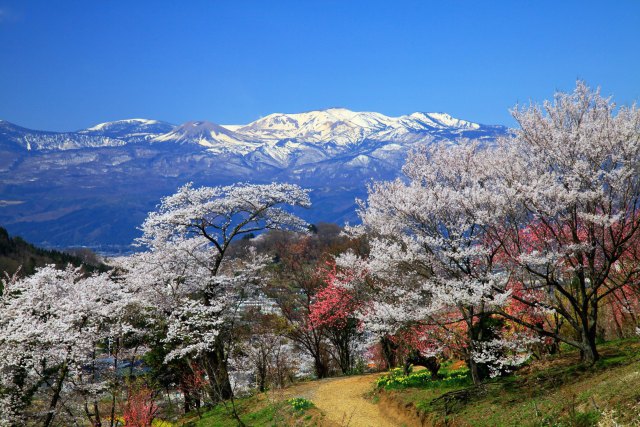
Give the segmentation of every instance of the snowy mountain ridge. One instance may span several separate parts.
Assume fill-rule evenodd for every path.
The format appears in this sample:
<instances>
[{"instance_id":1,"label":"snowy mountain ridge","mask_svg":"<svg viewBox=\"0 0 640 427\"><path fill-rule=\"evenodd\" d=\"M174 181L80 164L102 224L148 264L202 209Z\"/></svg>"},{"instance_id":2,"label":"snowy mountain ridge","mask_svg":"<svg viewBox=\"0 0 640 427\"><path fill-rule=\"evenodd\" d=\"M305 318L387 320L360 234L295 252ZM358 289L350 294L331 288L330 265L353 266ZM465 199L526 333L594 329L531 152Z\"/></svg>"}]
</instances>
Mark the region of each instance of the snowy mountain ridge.
<instances>
[{"instance_id":1,"label":"snowy mountain ridge","mask_svg":"<svg viewBox=\"0 0 640 427\"><path fill-rule=\"evenodd\" d=\"M18 145L27 146L26 141L31 141L29 150L59 150L80 148L84 146L92 147L118 145L141 141L162 142L193 143L212 148L220 148L220 144L227 145L227 150L236 151L238 145L257 149L262 145L275 141L294 140L315 144L355 145L367 139L378 141L401 138L414 141L424 134L446 130L450 132L481 129L481 125L452 117L445 113L416 113L392 118L376 112L356 112L342 108L329 109L290 114L274 113L245 125L220 125L205 121L191 121L178 126L162 121L146 119L128 119L102 123L76 132L53 132L29 130L0 120L0 136L8 136ZM75 141L61 145L60 140ZM122 140L118 143L111 140Z\"/></svg>"},{"instance_id":2,"label":"snowy mountain ridge","mask_svg":"<svg viewBox=\"0 0 640 427\"><path fill-rule=\"evenodd\" d=\"M481 138L490 137L499 127L482 125L453 117L445 113L415 113L392 118L377 112L355 112L341 107L293 114L274 113L245 125L221 125L206 121L190 121L178 126L163 121L135 118L102 123L74 132L55 132L31 130L0 120L0 142L10 142L16 147L32 151L52 151L121 146L143 143L173 143L188 146L200 146L212 155L239 156L245 157L247 161L262 161L279 168L323 160L347 154L355 156L372 154L372 145L381 148L389 142L394 144L383 150L382 154L399 149L404 149L416 143L425 143L434 140L452 140L462 137Z\"/></svg>"},{"instance_id":3,"label":"snowy mountain ridge","mask_svg":"<svg viewBox=\"0 0 640 427\"><path fill-rule=\"evenodd\" d=\"M178 126L163 121L138 118L107 122L74 132L53 132L28 129L0 120L0 223L11 232L43 246L58 247L85 245L107 252L126 250L137 233L136 229L161 198L187 182L197 185L226 185L236 182L270 183L274 181L295 183L312 190L313 208L299 213L310 222L326 221L340 223L356 221L354 200L366 196L366 185L373 180L386 180L398 177L408 152L419 145L434 143L454 144L460 137L490 142L509 132L504 126L479 124L455 118L445 113L417 113L393 117L374 112L356 112L341 108L290 114L274 113L244 125L221 125L206 121L190 121Z\"/></svg>"},{"instance_id":4,"label":"snowy mountain ridge","mask_svg":"<svg viewBox=\"0 0 640 427\"><path fill-rule=\"evenodd\" d=\"M244 126L230 126L237 134L256 140L270 140L295 139L318 143L334 142L340 145L357 144L365 139L380 140L386 140L389 134L400 131L409 132L431 131L439 129L478 129L480 125L462 120L456 119L445 113L418 113L397 117L390 117L376 112L356 112L341 108L328 109L294 114L285 114L277 113L269 115Z\"/></svg>"}]
</instances>

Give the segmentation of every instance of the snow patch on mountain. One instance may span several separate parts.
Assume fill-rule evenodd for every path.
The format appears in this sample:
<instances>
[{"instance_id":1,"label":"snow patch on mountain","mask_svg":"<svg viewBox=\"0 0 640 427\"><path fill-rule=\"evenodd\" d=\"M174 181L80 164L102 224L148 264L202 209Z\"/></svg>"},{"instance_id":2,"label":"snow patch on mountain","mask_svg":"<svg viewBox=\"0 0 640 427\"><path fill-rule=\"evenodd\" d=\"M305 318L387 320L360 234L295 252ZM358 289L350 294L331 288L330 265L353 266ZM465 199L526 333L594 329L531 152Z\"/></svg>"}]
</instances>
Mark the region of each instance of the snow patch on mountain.
<instances>
[{"instance_id":1,"label":"snow patch on mountain","mask_svg":"<svg viewBox=\"0 0 640 427\"><path fill-rule=\"evenodd\" d=\"M89 128L80 131L80 133L89 133L95 131L104 131L126 125L148 126L155 125L162 123L162 122L155 120L143 119L135 118L133 119L125 119L116 121L101 123Z\"/></svg>"},{"instance_id":2,"label":"snow patch on mountain","mask_svg":"<svg viewBox=\"0 0 640 427\"><path fill-rule=\"evenodd\" d=\"M424 113L419 112L406 116L408 121L413 120L418 123L423 124L428 127L439 128L471 129L479 129L480 125L479 124L455 118L445 113Z\"/></svg>"},{"instance_id":3,"label":"snow patch on mountain","mask_svg":"<svg viewBox=\"0 0 640 427\"><path fill-rule=\"evenodd\" d=\"M177 127L170 132L156 137L150 141L154 143L161 142L171 142L181 144L196 144L209 149L209 151L215 154L226 152L237 154L246 154L256 149L258 144L249 140L242 135L217 124L206 121L191 121Z\"/></svg>"}]
</instances>

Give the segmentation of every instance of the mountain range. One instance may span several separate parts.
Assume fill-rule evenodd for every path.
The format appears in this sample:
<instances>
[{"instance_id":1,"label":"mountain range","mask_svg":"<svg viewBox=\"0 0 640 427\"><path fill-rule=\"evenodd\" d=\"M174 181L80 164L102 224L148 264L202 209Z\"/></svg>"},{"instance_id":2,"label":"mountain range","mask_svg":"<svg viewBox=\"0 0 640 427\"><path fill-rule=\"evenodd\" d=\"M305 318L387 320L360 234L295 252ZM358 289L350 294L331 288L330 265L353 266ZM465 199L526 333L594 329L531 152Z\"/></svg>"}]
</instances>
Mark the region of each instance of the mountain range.
<instances>
[{"instance_id":1,"label":"mountain range","mask_svg":"<svg viewBox=\"0 0 640 427\"><path fill-rule=\"evenodd\" d=\"M265 183L274 181L291 182L312 189L313 208L299 213L310 222L356 222L355 199L366 195L366 185L373 180L392 179L398 176L408 151L421 144L442 143L452 144L460 138L479 139L488 143L509 132L504 126L479 124L455 118L445 113L415 113L393 118L376 112L354 112L340 107L294 114L272 114L245 125L221 125L206 121L190 121L178 126L158 120L131 119L102 123L89 128L71 132L53 132L27 129L0 119L0 223L13 234L18 234L39 245L56 248L86 246L108 254L127 251L147 213L157 205L161 197L172 193L181 185L190 181L198 185L219 185L241 182Z\"/></svg>"}]
</instances>

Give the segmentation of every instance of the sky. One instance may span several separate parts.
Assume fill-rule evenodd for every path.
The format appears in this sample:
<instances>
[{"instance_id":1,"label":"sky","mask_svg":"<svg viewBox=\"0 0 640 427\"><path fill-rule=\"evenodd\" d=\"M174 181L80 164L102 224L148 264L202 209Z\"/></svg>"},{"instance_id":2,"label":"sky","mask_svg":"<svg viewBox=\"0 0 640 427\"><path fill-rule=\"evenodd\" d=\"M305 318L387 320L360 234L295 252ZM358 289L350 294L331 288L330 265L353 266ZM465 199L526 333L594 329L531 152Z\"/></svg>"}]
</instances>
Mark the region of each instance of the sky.
<instances>
[{"instance_id":1,"label":"sky","mask_svg":"<svg viewBox=\"0 0 640 427\"><path fill-rule=\"evenodd\" d=\"M640 0L587 1L400 1L297 1L14 1L0 0L0 118L33 129L68 131L123 118L151 118L179 124L191 120L207 120L222 124L244 124L274 112L290 113L341 106L358 111L376 111L393 117L414 112L446 112L456 117L486 124L514 124L509 112L514 105L550 99L555 91L571 91L580 78L623 105L640 99Z\"/></svg>"}]
</instances>

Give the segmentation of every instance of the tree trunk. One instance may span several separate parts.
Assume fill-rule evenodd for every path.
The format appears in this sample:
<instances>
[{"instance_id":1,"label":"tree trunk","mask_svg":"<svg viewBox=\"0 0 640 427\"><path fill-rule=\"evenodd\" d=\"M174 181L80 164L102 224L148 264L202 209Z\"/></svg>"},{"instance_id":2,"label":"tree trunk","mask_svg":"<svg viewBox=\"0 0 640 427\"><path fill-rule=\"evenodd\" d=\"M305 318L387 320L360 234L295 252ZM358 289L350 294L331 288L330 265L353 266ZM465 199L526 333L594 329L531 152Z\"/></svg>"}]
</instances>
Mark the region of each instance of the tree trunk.
<instances>
[{"instance_id":1,"label":"tree trunk","mask_svg":"<svg viewBox=\"0 0 640 427\"><path fill-rule=\"evenodd\" d=\"M112 392L111 404L110 415L110 421L109 425L110 427L114 427L115 420L115 416L116 396L116 392L114 389Z\"/></svg>"},{"instance_id":2,"label":"tree trunk","mask_svg":"<svg viewBox=\"0 0 640 427\"><path fill-rule=\"evenodd\" d=\"M66 362L61 367L59 376L53 389L54 393L51 400L49 404L49 408L43 424L44 427L49 427L51 426L55 416L55 412L60 396L64 381L68 372L68 366Z\"/></svg>"},{"instance_id":3,"label":"tree trunk","mask_svg":"<svg viewBox=\"0 0 640 427\"><path fill-rule=\"evenodd\" d=\"M326 365L322 359L322 353L318 353L314 355L314 370L318 379L326 378L328 375L328 370Z\"/></svg>"},{"instance_id":4,"label":"tree trunk","mask_svg":"<svg viewBox=\"0 0 640 427\"><path fill-rule=\"evenodd\" d=\"M191 396L188 388L185 384L181 384L180 386L184 399L183 405L183 409L185 414L191 411Z\"/></svg>"},{"instance_id":5,"label":"tree trunk","mask_svg":"<svg viewBox=\"0 0 640 427\"><path fill-rule=\"evenodd\" d=\"M266 388L267 378L267 364L266 360L263 359L259 361L257 365L257 375L258 388L260 392L264 392Z\"/></svg>"},{"instance_id":6,"label":"tree trunk","mask_svg":"<svg viewBox=\"0 0 640 427\"><path fill-rule=\"evenodd\" d=\"M597 326L598 300L593 300L590 305L590 311L581 313L581 320L582 330L580 334L581 336L581 346L580 350L581 356L581 361L586 364L592 365L599 360L599 355L597 349Z\"/></svg>"},{"instance_id":7,"label":"tree trunk","mask_svg":"<svg viewBox=\"0 0 640 427\"><path fill-rule=\"evenodd\" d=\"M582 332L582 345L580 351L581 357L581 361L586 364L592 365L599 360L600 356L597 350L596 337L596 328L594 327Z\"/></svg>"},{"instance_id":8,"label":"tree trunk","mask_svg":"<svg viewBox=\"0 0 640 427\"><path fill-rule=\"evenodd\" d=\"M387 369L391 369L397 367L397 357L396 352L398 347L388 336L382 337L380 342L382 354Z\"/></svg>"},{"instance_id":9,"label":"tree trunk","mask_svg":"<svg viewBox=\"0 0 640 427\"><path fill-rule=\"evenodd\" d=\"M329 340L333 345L337 354L333 353L331 354L337 361L343 374L348 375L352 371L354 364L353 355L351 349L351 342L355 339L357 324L355 319L349 319L345 326L339 327L336 326L329 328L328 332Z\"/></svg>"},{"instance_id":10,"label":"tree trunk","mask_svg":"<svg viewBox=\"0 0 640 427\"><path fill-rule=\"evenodd\" d=\"M618 317L616 313L614 308L612 308L611 315L614 321L617 337L619 339L623 339L624 337L624 333L621 325L618 319Z\"/></svg>"},{"instance_id":11,"label":"tree trunk","mask_svg":"<svg viewBox=\"0 0 640 427\"><path fill-rule=\"evenodd\" d=\"M114 375L115 387L112 391L112 396L110 412L110 421L109 426L114 427L115 421L116 393L118 389L119 385L119 380L117 375L118 374ZM111 351L114 356L114 360L113 369L117 373L118 366L118 358L120 343L119 337L117 337L115 343L115 349Z\"/></svg>"},{"instance_id":12,"label":"tree trunk","mask_svg":"<svg viewBox=\"0 0 640 427\"><path fill-rule=\"evenodd\" d=\"M473 352L475 344L482 338L482 317L479 318L477 328L475 327L474 322L473 309L471 309L466 320L467 328L468 350L467 363L469 368L472 380L474 385L479 385L481 382L480 372L479 371L477 362L473 359Z\"/></svg>"},{"instance_id":13,"label":"tree trunk","mask_svg":"<svg viewBox=\"0 0 640 427\"><path fill-rule=\"evenodd\" d=\"M94 425L96 427L101 427L102 425L101 418L99 410L98 402L95 399L93 403L93 404L95 420Z\"/></svg>"},{"instance_id":14,"label":"tree trunk","mask_svg":"<svg viewBox=\"0 0 640 427\"><path fill-rule=\"evenodd\" d=\"M351 359L350 342L349 333L346 331L338 331L334 344L337 348L338 352L338 360L342 374L346 375L350 374L352 362Z\"/></svg>"},{"instance_id":15,"label":"tree trunk","mask_svg":"<svg viewBox=\"0 0 640 427\"><path fill-rule=\"evenodd\" d=\"M206 358L205 369L209 378L210 388L209 394L214 404L222 400L227 400L234 396L230 381L225 354L224 344L221 338L217 338L214 349L206 353L205 358Z\"/></svg>"},{"instance_id":16,"label":"tree trunk","mask_svg":"<svg viewBox=\"0 0 640 427\"><path fill-rule=\"evenodd\" d=\"M467 361L468 366L470 371L471 377L474 385L479 385L481 382L480 374L479 373L477 364L471 355L470 355Z\"/></svg>"}]
</instances>

